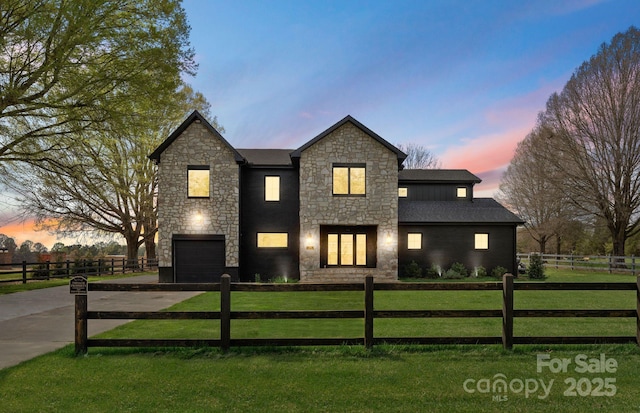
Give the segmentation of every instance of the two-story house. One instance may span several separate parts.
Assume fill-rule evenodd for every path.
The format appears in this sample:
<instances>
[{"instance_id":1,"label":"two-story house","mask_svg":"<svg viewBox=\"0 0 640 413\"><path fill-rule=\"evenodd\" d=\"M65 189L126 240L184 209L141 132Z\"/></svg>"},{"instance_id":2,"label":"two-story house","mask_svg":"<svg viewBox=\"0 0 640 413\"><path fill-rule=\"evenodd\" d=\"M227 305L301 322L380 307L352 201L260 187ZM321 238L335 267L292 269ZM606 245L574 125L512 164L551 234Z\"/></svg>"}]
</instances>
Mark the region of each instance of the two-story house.
<instances>
[{"instance_id":1,"label":"two-story house","mask_svg":"<svg viewBox=\"0 0 640 413\"><path fill-rule=\"evenodd\" d=\"M297 149L236 149L198 113L194 111L150 156L158 165L159 274L161 282L215 282L224 272L241 281L253 281L258 273L262 279L282 277L304 281L356 281L371 273L378 280L397 280L399 270L414 260L425 268L434 264L446 268L454 262L462 262L469 268L481 265L488 269L500 265L511 271L516 271L515 230L522 221L492 199L473 199L473 186L481 180L465 170L403 170L404 153L349 115Z\"/></svg>"}]
</instances>

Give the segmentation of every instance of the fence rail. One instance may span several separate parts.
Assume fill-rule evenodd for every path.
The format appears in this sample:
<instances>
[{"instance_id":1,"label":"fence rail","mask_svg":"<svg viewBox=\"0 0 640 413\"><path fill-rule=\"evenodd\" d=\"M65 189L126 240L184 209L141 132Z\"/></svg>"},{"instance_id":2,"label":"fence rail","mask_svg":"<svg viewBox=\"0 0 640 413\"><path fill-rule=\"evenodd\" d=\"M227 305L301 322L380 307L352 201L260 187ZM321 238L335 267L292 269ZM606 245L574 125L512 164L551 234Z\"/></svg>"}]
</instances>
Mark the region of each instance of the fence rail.
<instances>
[{"instance_id":1,"label":"fence rail","mask_svg":"<svg viewBox=\"0 0 640 413\"><path fill-rule=\"evenodd\" d=\"M153 260L144 258L140 258L132 262L124 258L109 258L107 259L72 261L68 260L56 262L29 263L25 261L19 264L0 264L0 284L20 282L24 284L29 282L72 277L79 275L97 275L95 276L124 274L130 272L136 272L153 269L157 268L157 260ZM11 276L16 275L16 278L6 278Z\"/></svg>"},{"instance_id":2,"label":"fence rail","mask_svg":"<svg viewBox=\"0 0 640 413\"><path fill-rule=\"evenodd\" d=\"M178 347L211 346L226 350L233 346L275 346L362 345L370 349L377 344L502 344L504 348L512 348L514 344L582 344L635 342L640 345L640 293L637 293L637 305L635 310L620 309L580 310L514 310L514 290L536 290L540 291L559 290L604 290L619 291L640 290L640 276L635 283L549 283L519 282L514 284L514 276L505 273L502 282L474 283L374 283L372 276L366 276L364 283L334 284L265 284L231 283L228 275L223 276L220 283L212 284L128 284L88 283L88 291L220 291L220 311L189 312L89 311L87 295L76 295L75 310L75 353L85 353L88 347ZM364 310L328 311L231 311L231 295L232 291L257 292L331 291L364 291ZM89 320L108 319L185 320L205 319L210 320L220 320L220 339L88 339L87 334L87 324ZM364 327L362 337L318 338L231 338L231 319L308 319L312 318L335 319L364 319ZM375 310L374 291L469 291L502 290L502 308L485 310ZM378 337L374 335L374 319L379 318L502 318L502 335L479 337ZM518 337L513 334L513 319L525 317L619 317L636 318L636 336L580 336L546 337L540 336Z\"/></svg>"},{"instance_id":3,"label":"fence rail","mask_svg":"<svg viewBox=\"0 0 640 413\"><path fill-rule=\"evenodd\" d=\"M562 255L558 254L518 253L516 257L528 267L531 255L539 255L542 259L545 267L549 268L577 270L581 270L602 271L610 273L628 273L636 277L640 271L640 257L630 256L617 256L607 255L603 256L593 255Z\"/></svg>"}]
</instances>

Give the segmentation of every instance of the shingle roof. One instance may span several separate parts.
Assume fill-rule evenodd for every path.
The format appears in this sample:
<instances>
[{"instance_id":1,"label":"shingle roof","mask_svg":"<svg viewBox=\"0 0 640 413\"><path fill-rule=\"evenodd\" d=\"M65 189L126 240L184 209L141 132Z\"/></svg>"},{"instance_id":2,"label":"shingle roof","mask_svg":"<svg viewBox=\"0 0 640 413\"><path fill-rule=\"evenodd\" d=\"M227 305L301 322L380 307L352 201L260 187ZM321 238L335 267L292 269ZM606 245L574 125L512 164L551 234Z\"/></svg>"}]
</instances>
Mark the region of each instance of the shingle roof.
<instances>
[{"instance_id":1,"label":"shingle roof","mask_svg":"<svg viewBox=\"0 0 640 413\"><path fill-rule=\"evenodd\" d=\"M467 170L461 169L406 169L399 172L399 181L427 181L430 183L445 183L453 181L461 183L480 183L481 179Z\"/></svg>"},{"instance_id":2,"label":"shingle roof","mask_svg":"<svg viewBox=\"0 0 640 413\"><path fill-rule=\"evenodd\" d=\"M492 198L475 198L473 202L457 201L403 201L399 202L399 223L483 223L520 224L525 223L520 218L511 212Z\"/></svg>"},{"instance_id":3,"label":"shingle roof","mask_svg":"<svg viewBox=\"0 0 640 413\"><path fill-rule=\"evenodd\" d=\"M246 160L249 165L258 166L291 166L292 163L290 155L293 149L236 149Z\"/></svg>"}]
</instances>

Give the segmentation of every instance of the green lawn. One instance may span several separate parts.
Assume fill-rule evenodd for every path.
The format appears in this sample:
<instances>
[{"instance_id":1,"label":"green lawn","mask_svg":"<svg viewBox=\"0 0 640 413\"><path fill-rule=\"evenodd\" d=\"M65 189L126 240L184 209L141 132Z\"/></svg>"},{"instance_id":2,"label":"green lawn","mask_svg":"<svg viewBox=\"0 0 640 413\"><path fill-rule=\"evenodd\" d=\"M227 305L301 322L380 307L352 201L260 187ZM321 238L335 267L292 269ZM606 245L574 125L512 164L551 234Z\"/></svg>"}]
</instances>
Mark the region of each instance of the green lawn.
<instances>
[{"instance_id":1,"label":"green lawn","mask_svg":"<svg viewBox=\"0 0 640 413\"><path fill-rule=\"evenodd\" d=\"M20 283L10 284L0 284L0 295L46 288L69 285L69 278L53 278L55 279L46 280L30 281L25 284ZM130 273L111 275L91 276L87 277L90 282L110 280L130 277L144 275L157 274L157 272L145 272L143 273ZM13 274L10 279L16 278Z\"/></svg>"},{"instance_id":2,"label":"green lawn","mask_svg":"<svg viewBox=\"0 0 640 413\"><path fill-rule=\"evenodd\" d=\"M558 346L517 346L509 352L498 346L377 346L369 352L361 346L313 348L235 348L225 354L215 349L118 349L90 348L87 356L73 357L73 346L0 371L0 411L15 412L126 412L414 412L425 411L470 412L640 412L640 348L629 345ZM362 336L362 320L232 320L232 337ZM362 309L362 292L316 293L245 293L233 292L232 310L289 309ZM500 292L378 292L374 295L376 308L405 309L428 308L500 308ZM636 308L635 291L557 292L533 292L515 291L515 308ZM376 320L375 335L500 335L500 319L444 320ZM101 335L105 337L217 337L217 321L136 321ZM635 318L603 322L597 318L578 323L572 319L545 319L539 323L516 323L516 334L635 334ZM548 281L636 281L635 277L619 275L571 274L549 271ZM218 294L206 293L174 306L171 310L214 310L219 308ZM547 367L537 370L539 357L549 357L552 367L567 359L565 371L553 371ZM499 392L499 386L501 378L509 384L505 392ZM591 369L580 370L583 358ZM608 361L600 367L600 357Z\"/></svg>"}]
</instances>

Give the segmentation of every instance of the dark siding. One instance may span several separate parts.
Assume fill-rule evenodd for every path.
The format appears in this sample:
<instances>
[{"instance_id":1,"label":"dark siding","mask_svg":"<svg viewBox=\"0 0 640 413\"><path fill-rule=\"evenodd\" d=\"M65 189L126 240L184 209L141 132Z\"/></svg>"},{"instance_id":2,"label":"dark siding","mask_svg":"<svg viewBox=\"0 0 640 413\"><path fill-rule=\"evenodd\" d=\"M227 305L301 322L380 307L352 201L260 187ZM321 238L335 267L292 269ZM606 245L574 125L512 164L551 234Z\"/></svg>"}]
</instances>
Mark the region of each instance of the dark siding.
<instances>
[{"instance_id":1,"label":"dark siding","mask_svg":"<svg viewBox=\"0 0 640 413\"><path fill-rule=\"evenodd\" d=\"M398 245L399 251L399 276L403 275L404 269L411 261L415 261L424 269L429 268L434 264L438 265L444 270L449 269L454 262L462 262L470 272L474 267L483 266L489 274L496 266L503 266L510 272L515 274L515 225L423 225L400 225ZM407 250L407 233L423 233L423 250ZM474 233L489 233L489 250L474 250Z\"/></svg>"},{"instance_id":2,"label":"dark siding","mask_svg":"<svg viewBox=\"0 0 640 413\"><path fill-rule=\"evenodd\" d=\"M262 280L283 276L292 279L299 279L299 182L297 169L292 168L243 168L241 186L241 232L240 255L240 280L253 282L256 274L260 274ZM288 233L288 248L257 248L257 236L258 232L269 232ZM280 176L280 201L264 201L264 184L265 176Z\"/></svg>"},{"instance_id":3,"label":"dark siding","mask_svg":"<svg viewBox=\"0 0 640 413\"><path fill-rule=\"evenodd\" d=\"M462 200L456 197L458 187L467 187L467 196L466 200L470 201L473 196L473 186L470 184L462 184L450 183L444 184L410 183L401 181L398 186L408 188L408 196L405 198L400 198L401 202L414 201L457 201Z\"/></svg>"}]
</instances>

